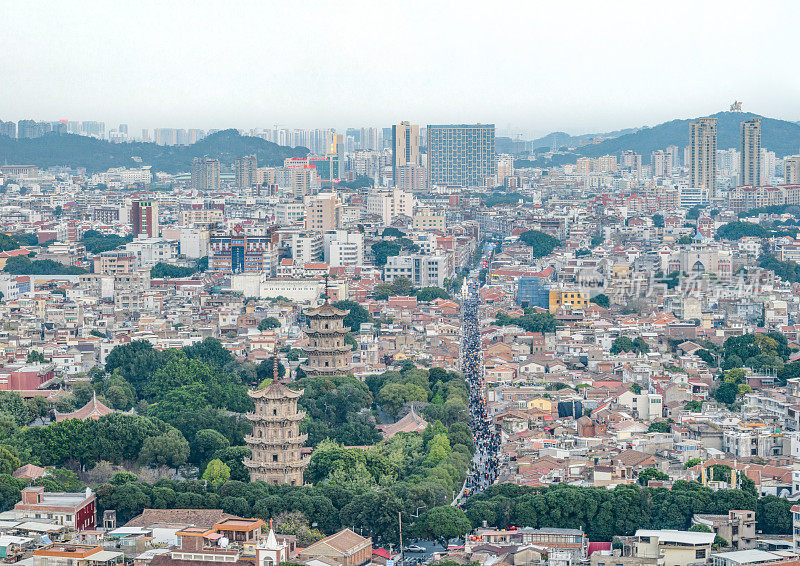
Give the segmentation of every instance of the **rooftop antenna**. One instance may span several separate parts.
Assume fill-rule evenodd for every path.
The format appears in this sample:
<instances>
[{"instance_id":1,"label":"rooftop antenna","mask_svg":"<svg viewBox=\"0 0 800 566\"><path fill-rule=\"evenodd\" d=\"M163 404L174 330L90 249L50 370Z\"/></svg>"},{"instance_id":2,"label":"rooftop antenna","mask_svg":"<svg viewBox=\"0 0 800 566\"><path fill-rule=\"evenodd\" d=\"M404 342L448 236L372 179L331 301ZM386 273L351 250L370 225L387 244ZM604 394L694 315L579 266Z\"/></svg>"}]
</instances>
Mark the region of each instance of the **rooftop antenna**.
<instances>
[{"instance_id":1,"label":"rooftop antenna","mask_svg":"<svg viewBox=\"0 0 800 566\"><path fill-rule=\"evenodd\" d=\"M328 287L329 274L325 272L324 277L324 303L328 305L329 299L328 295L329 285Z\"/></svg>"}]
</instances>

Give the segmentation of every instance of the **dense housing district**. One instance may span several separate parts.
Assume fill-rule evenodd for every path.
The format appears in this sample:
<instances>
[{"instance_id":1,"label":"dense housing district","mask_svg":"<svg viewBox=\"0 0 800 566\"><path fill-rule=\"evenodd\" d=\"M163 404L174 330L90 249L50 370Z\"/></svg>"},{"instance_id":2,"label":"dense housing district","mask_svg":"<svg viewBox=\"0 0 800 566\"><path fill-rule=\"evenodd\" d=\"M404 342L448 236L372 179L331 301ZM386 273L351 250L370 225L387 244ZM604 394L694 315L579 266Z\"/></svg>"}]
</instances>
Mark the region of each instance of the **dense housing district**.
<instances>
[{"instance_id":1,"label":"dense housing district","mask_svg":"<svg viewBox=\"0 0 800 566\"><path fill-rule=\"evenodd\" d=\"M0 122L0 533L0 561L28 566L206 566L216 562L245 566L411 566L419 563L521 566L800 566L800 155L800 126L794 124L791 153L770 120L742 112L735 104L730 111L686 122L679 137L651 150L614 149L615 135L529 141L499 137L491 124L420 125L402 121L389 128L204 130L154 129L134 135L124 123L106 132L103 122ZM8 161L23 146L30 162ZM732 130L736 141L727 148L722 134Z\"/></svg>"}]
</instances>

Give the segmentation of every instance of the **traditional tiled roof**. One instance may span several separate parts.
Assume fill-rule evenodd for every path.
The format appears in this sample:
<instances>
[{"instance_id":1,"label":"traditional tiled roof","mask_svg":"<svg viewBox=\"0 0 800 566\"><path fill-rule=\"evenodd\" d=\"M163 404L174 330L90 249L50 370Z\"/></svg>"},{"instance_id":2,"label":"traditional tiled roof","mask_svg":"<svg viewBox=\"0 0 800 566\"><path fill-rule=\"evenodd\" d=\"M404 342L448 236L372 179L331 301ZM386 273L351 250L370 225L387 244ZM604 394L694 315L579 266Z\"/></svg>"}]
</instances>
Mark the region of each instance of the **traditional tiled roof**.
<instances>
[{"instance_id":1,"label":"traditional tiled roof","mask_svg":"<svg viewBox=\"0 0 800 566\"><path fill-rule=\"evenodd\" d=\"M288 398L298 398L302 395L304 390L294 390L288 387L279 381L273 381L269 386L262 389L248 391L248 395L252 398L264 398L276 400Z\"/></svg>"},{"instance_id":2,"label":"traditional tiled roof","mask_svg":"<svg viewBox=\"0 0 800 566\"><path fill-rule=\"evenodd\" d=\"M16 478L37 479L41 477L46 473L46 469L32 464L25 464L13 472L12 476Z\"/></svg>"},{"instance_id":3,"label":"traditional tiled roof","mask_svg":"<svg viewBox=\"0 0 800 566\"><path fill-rule=\"evenodd\" d=\"M92 399L87 404L73 412L67 413L60 413L56 412L56 422L71 419L88 420L86 419L96 420L103 416L113 413L115 411L109 408L96 399L96 393L93 393Z\"/></svg>"},{"instance_id":4,"label":"traditional tiled roof","mask_svg":"<svg viewBox=\"0 0 800 566\"><path fill-rule=\"evenodd\" d=\"M350 552L355 548L359 547L368 542L370 540L361 536L346 527L345 529L335 534L325 538L311 545L304 550L302 554L313 555L316 549L322 546L326 546L343 554Z\"/></svg>"},{"instance_id":5,"label":"traditional tiled roof","mask_svg":"<svg viewBox=\"0 0 800 566\"><path fill-rule=\"evenodd\" d=\"M385 438L389 439L398 433L403 432L423 432L427 427L428 423L420 416L416 414L412 405L411 411L397 422L389 425L383 425L379 427Z\"/></svg>"},{"instance_id":6,"label":"traditional tiled roof","mask_svg":"<svg viewBox=\"0 0 800 566\"><path fill-rule=\"evenodd\" d=\"M140 515L132 519L123 526L128 527L147 527L158 523L181 525L189 525L201 528L210 529L217 523L232 516L224 512L220 509L144 509Z\"/></svg>"}]
</instances>

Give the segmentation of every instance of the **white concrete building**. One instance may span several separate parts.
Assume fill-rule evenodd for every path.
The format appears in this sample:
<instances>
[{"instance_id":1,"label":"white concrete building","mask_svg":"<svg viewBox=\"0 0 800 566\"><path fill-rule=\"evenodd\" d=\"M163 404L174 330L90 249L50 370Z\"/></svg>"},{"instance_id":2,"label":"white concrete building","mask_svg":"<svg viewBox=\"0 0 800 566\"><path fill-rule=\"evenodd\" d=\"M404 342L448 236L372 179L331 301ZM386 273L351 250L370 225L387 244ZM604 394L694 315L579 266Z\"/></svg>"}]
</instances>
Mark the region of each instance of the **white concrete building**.
<instances>
[{"instance_id":1,"label":"white concrete building","mask_svg":"<svg viewBox=\"0 0 800 566\"><path fill-rule=\"evenodd\" d=\"M351 233L345 230L331 230L324 233L323 237L324 243L324 261L332 267L351 266L359 266L364 264L364 238L362 233L356 232Z\"/></svg>"},{"instance_id":2,"label":"white concrete building","mask_svg":"<svg viewBox=\"0 0 800 566\"><path fill-rule=\"evenodd\" d=\"M171 241L161 238L139 238L125 245L126 251L135 253L137 258L137 267L151 267L160 262L173 262L178 254L178 242Z\"/></svg>"},{"instance_id":3,"label":"white concrete building","mask_svg":"<svg viewBox=\"0 0 800 566\"><path fill-rule=\"evenodd\" d=\"M321 233L300 233L291 235L291 246L292 258L301 265L307 263L316 263L323 260L324 253L323 238Z\"/></svg>"},{"instance_id":4,"label":"white concrete building","mask_svg":"<svg viewBox=\"0 0 800 566\"><path fill-rule=\"evenodd\" d=\"M412 284L417 288L432 286L443 287L445 279L454 277L453 259L451 255L445 254L425 255L415 254L403 256L392 256L388 258L384 271L384 281L391 282L397 277L404 277L411 280Z\"/></svg>"},{"instance_id":5,"label":"white concrete building","mask_svg":"<svg viewBox=\"0 0 800 566\"><path fill-rule=\"evenodd\" d=\"M198 259L209 255L209 242L210 236L208 230L183 228L180 233L180 253L189 258Z\"/></svg>"},{"instance_id":6,"label":"white concrete building","mask_svg":"<svg viewBox=\"0 0 800 566\"><path fill-rule=\"evenodd\" d=\"M304 216L305 210L305 206L303 202L281 202L276 205L275 210L275 223L281 226L287 226L295 223L301 220Z\"/></svg>"},{"instance_id":7,"label":"white concrete building","mask_svg":"<svg viewBox=\"0 0 800 566\"><path fill-rule=\"evenodd\" d=\"M389 225L397 216L404 215L410 218L413 216L413 195L397 188L392 190L381 191L368 195L366 201L366 209L368 214L380 216L384 225Z\"/></svg>"}]
</instances>

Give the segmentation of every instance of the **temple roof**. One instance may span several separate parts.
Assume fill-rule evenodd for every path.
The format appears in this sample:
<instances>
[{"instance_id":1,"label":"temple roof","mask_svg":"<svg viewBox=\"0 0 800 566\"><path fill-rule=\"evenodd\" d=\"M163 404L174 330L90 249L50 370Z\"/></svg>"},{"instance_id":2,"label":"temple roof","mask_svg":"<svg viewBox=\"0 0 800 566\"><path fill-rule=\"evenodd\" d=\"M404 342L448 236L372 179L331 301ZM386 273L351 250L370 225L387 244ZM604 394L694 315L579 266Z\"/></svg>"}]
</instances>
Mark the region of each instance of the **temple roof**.
<instances>
[{"instance_id":1,"label":"temple roof","mask_svg":"<svg viewBox=\"0 0 800 566\"><path fill-rule=\"evenodd\" d=\"M422 432L427 428L428 424L423 418L416 413L412 403L411 411L398 421L396 423L385 425L378 427L381 431L386 439L390 439L396 434L402 432Z\"/></svg>"},{"instance_id":2,"label":"temple roof","mask_svg":"<svg viewBox=\"0 0 800 566\"><path fill-rule=\"evenodd\" d=\"M350 311L336 308L327 301L318 307L305 310L305 314L310 317L318 316L327 317L344 317L348 315Z\"/></svg>"},{"instance_id":3,"label":"temple roof","mask_svg":"<svg viewBox=\"0 0 800 566\"><path fill-rule=\"evenodd\" d=\"M87 404L73 412L67 413L60 413L56 412L56 421L60 421L68 419L78 419L82 420L91 419L96 420L103 416L113 413L113 409L109 408L97 400L96 393L93 393L92 399Z\"/></svg>"},{"instance_id":4,"label":"temple roof","mask_svg":"<svg viewBox=\"0 0 800 566\"><path fill-rule=\"evenodd\" d=\"M269 386L262 389L248 391L248 395L252 398L257 398L277 400L284 399L293 399L301 397L304 391L305 390L294 390L288 387L279 381L273 381Z\"/></svg>"}]
</instances>

